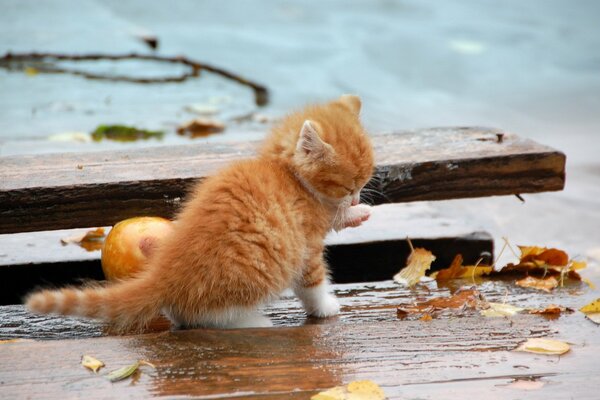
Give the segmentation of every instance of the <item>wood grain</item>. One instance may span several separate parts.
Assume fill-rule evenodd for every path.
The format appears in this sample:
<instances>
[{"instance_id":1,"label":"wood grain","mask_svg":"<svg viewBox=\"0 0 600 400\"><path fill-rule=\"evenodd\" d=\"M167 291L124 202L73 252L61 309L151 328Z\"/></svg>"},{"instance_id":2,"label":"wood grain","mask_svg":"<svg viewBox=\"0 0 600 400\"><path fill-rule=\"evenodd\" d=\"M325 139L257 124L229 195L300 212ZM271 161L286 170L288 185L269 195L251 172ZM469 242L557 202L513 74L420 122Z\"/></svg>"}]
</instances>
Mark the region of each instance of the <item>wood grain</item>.
<instances>
[{"instance_id":1,"label":"wood grain","mask_svg":"<svg viewBox=\"0 0 600 400\"><path fill-rule=\"evenodd\" d=\"M69 154L13 156L0 158L0 234L9 233L111 225L128 217L146 215L173 216L191 184L213 174L232 161L253 156L257 143L222 143L141 149L128 151ZM375 203L446 199L560 190L564 187L565 171L565 156L561 152L511 134L504 134L502 142L497 141L498 130L474 128L443 128L373 136L377 165L370 187L382 193L372 199Z\"/></svg>"},{"instance_id":2,"label":"wood grain","mask_svg":"<svg viewBox=\"0 0 600 400\"><path fill-rule=\"evenodd\" d=\"M286 296L266 310L276 324L276 328L220 331L206 330L167 331L120 337L104 336L100 325L71 318L34 317L17 307L0 307L0 337L57 338L50 341L30 341L0 344L0 392L3 398L135 398L168 397L274 399L306 399L318 391L360 379L370 379L380 384L390 399L475 397L544 399L553 398L594 398L600 366L596 361L600 350L600 337L595 326L580 314L570 314L552 322L535 315L519 315L512 318L486 318L475 312L462 312L457 316L441 316L429 322L396 319L395 310L397 304L449 294L447 289L402 289L388 282L357 285L339 285L335 287L343 305L340 317L324 320L306 319L295 299ZM550 295L525 290L510 283L489 281L478 287L490 301L504 301L514 305L533 307L554 303L571 306L585 300L586 296L574 295L571 287ZM572 342L572 351L564 356L540 356L510 351L527 338L545 336ZM157 369L144 368L135 380L111 384L101 375L139 359L149 360ZM108 364L98 377L80 366L80 357L84 354L92 355ZM524 391L510 385L516 380L541 385L535 391ZM80 339L86 335L103 337Z\"/></svg>"}]
</instances>

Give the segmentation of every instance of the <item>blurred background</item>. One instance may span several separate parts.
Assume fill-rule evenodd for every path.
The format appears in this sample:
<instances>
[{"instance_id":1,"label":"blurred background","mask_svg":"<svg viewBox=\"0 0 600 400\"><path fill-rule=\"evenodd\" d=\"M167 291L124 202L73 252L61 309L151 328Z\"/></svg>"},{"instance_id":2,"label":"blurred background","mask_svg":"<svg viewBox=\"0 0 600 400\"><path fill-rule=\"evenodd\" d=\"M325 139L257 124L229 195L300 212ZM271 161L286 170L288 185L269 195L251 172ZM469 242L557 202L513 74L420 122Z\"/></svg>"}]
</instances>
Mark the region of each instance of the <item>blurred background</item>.
<instances>
[{"instance_id":1,"label":"blurred background","mask_svg":"<svg viewBox=\"0 0 600 400\"><path fill-rule=\"evenodd\" d=\"M362 96L364 124L374 134L398 130L440 126L487 126L500 128L560 149L568 155L566 191L525 196L525 204L512 197L444 201L425 204L433 215L453 215L493 234L498 244L504 235L514 243L556 246L597 266L600 256L600 23L600 3L593 0L572 2L552 0L525 1L425 1L421 0L335 1L191 1L152 2L140 0L41 1L0 0L0 53L12 52L101 53L119 54L132 52L170 56L181 55L231 71L269 88L270 102L262 108L256 105L251 88L208 72L180 83L144 84L90 80L67 74L45 74L33 69L22 71L0 68L0 155L65 151L91 151L209 141L252 140L261 138L277 118L306 103L331 99L347 92ZM177 76L186 70L181 66L139 61L95 62L60 64L92 73L144 77ZM101 124L120 124L165 132L163 138L131 142L92 141L88 135ZM199 116L225 128L223 132L197 138L176 134L177 127ZM154 37L158 48L154 49L146 43Z\"/></svg>"}]
</instances>

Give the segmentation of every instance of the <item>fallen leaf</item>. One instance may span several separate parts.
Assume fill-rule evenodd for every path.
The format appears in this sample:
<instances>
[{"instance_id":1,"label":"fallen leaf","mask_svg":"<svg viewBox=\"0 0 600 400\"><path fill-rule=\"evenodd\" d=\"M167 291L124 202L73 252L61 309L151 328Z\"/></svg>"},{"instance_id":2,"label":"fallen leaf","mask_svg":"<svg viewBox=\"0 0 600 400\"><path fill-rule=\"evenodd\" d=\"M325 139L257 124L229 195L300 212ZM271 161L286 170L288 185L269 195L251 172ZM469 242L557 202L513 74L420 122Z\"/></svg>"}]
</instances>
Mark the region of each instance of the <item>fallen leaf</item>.
<instances>
[{"instance_id":1,"label":"fallen leaf","mask_svg":"<svg viewBox=\"0 0 600 400\"><path fill-rule=\"evenodd\" d=\"M550 305L543 309L534 309L527 311L531 314L536 314L552 316L557 316L561 314L563 312L567 312L569 313L574 311L573 309L553 304Z\"/></svg>"},{"instance_id":2,"label":"fallen leaf","mask_svg":"<svg viewBox=\"0 0 600 400\"><path fill-rule=\"evenodd\" d=\"M586 267L588 263L581 261L569 260L567 253L560 249L531 246L518 246L521 252L520 258L517 264L510 263L499 270L492 272L493 275L504 274L515 274L532 275L543 278L550 276L559 277L561 286L565 277L575 280L582 280L577 271Z\"/></svg>"},{"instance_id":3,"label":"fallen leaf","mask_svg":"<svg viewBox=\"0 0 600 400\"><path fill-rule=\"evenodd\" d=\"M93 371L93 372L97 373L99 369L105 366L105 364L101 361L91 356L87 355L83 355L81 362L82 366L83 366Z\"/></svg>"},{"instance_id":4,"label":"fallen leaf","mask_svg":"<svg viewBox=\"0 0 600 400\"><path fill-rule=\"evenodd\" d=\"M82 132L64 132L62 133L53 134L47 137L48 141L59 142L77 142L84 143L91 142L92 140L88 133Z\"/></svg>"},{"instance_id":5,"label":"fallen leaf","mask_svg":"<svg viewBox=\"0 0 600 400\"><path fill-rule=\"evenodd\" d=\"M63 245L72 244L76 244L80 246L88 251L100 250L105 236L104 228L98 228L80 233L65 238L61 238L61 242Z\"/></svg>"},{"instance_id":6,"label":"fallen leaf","mask_svg":"<svg viewBox=\"0 0 600 400\"><path fill-rule=\"evenodd\" d=\"M533 338L529 339L514 350L517 351L528 352L537 354L558 355L564 354L570 350L570 346L564 342L552 339L540 338Z\"/></svg>"},{"instance_id":7,"label":"fallen leaf","mask_svg":"<svg viewBox=\"0 0 600 400\"><path fill-rule=\"evenodd\" d=\"M472 278L490 274L493 268L490 266L462 266L463 258L461 254L457 254L453 260L449 268L441 270L433 274L432 277L435 278L438 283L454 279Z\"/></svg>"},{"instance_id":8,"label":"fallen leaf","mask_svg":"<svg viewBox=\"0 0 600 400\"><path fill-rule=\"evenodd\" d=\"M531 261L538 263L541 262L544 264L556 266L565 266L569 263L569 258L565 251L553 248L548 249L546 248L538 247L518 246L521 251L520 263Z\"/></svg>"},{"instance_id":9,"label":"fallen leaf","mask_svg":"<svg viewBox=\"0 0 600 400\"><path fill-rule=\"evenodd\" d=\"M394 281L403 285L410 287L414 286L424 276L426 271L431 267L431 263L437 258L429 251L422 248L417 248L412 250L407 260L407 265L393 277Z\"/></svg>"},{"instance_id":10,"label":"fallen leaf","mask_svg":"<svg viewBox=\"0 0 600 400\"><path fill-rule=\"evenodd\" d=\"M548 293L558 286L558 281L554 276L550 276L542 279L533 277L534 276L529 276L515 282L518 286L526 288L531 288L544 291Z\"/></svg>"},{"instance_id":11,"label":"fallen leaf","mask_svg":"<svg viewBox=\"0 0 600 400\"><path fill-rule=\"evenodd\" d=\"M38 74L39 72L39 70L33 67L26 67L24 70L25 74L28 76L34 76Z\"/></svg>"},{"instance_id":12,"label":"fallen leaf","mask_svg":"<svg viewBox=\"0 0 600 400\"><path fill-rule=\"evenodd\" d=\"M514 389L525 390L537 390L543 387L545 384L544 382L539 380L525 379L515 379L515 380L506 386L506 387Z\"/></svg>"},{"instance_id":13,"label":"fallen leaf","mask_svg":"<svg viewBox=\"0 0 600 400\"><path fill-rule=\"evenodd\" d=\"M160 139L164 136L164 131L154 131L123 125L99 125L91 134L91 136L94 141L100 141L104 139L123 142L128 142L140 140L140 139L145 140L153 138Z\"/></svg>"},{"instance_id":14,"label":"fallen leaf","mask_svg":"<svg viewBox=\"0 0 600 400\"><path fill-rule=\"evenodd\" d=\"M523 308L518 307L503 303L498 303L488 302L489 308L480 311L481 314L487 317L501 317L512 316L524 310Z\"/></svg>"},{"instance_id":15,"label":"fallen leaf","mask_svg":"<svg viewBox=\"0 0 600 400\"><path fill-rule=\"evenodd\" d=\"M375 383L369 380L365 380L361 381L355 381L351 382L346 386L338 386L312 396L310 400L384 400L386 397L382 389Z\"/></svg>"},{"instance_id":16,"label":"fallen leaf","mask_svg":"<svg viewBox=\"0 0 600 400\"><path fill-rule=\"evenodd\" d=\"M416 303L409 305L402 305L398 307L397 312L398 318L403 318L411 314L418 314L425 313L429 314L433 312L448 309L477 309L488 308L487 303L479 291L472 289L463 289L458 291L453 295L449 297L438 297L422 302Z\"/></svg>"},{"instance_id":17,"label":"fallen leaf","mask_svg":"<svg viewBox=\"0 0 600 400\"><path fill-rule=\"evenodd\" d=\"M427 314L425 314L419 319L422 321L423 321L427 322L432 320L433 319L431 315L426 313Z\"/></svg>"},{"instance_id":18,"label":"fallen leaf","mask_svg":"<svg viewBox=\"0 0 600 400\"><path fill-rule=\"evenodd\" d=\"M131 376L140 366L140 362L139 361L130 365L122 367L113 371L106 375L106 378L112 382L115 382L123 380Z\"/></svg>"},{"instance_id":19,"label":"fallen leaf","mask_svg":"<svg viewBox=\"0 0 600 400\"><path fill-rule=\"evenodd\" d=\"M208 136L212 134L219 133L225 130L225 125L218 121L210 119L204 118L197 118L180 125L177 129L177 133L181 135L189 134L193 138L204 137Z\"/></svg>"},{"instance_id":20,"label":"fallen leaf","mask_svg":"<svg viewBox=\"0 0 600 400\"><path fill-rule=\"evenodd\" d=\"M580 308L581 312L585 314L588 319L597 324L600 324L600 299L598 299Z\"/></svg>"},{"instance_id":21,"label":"fallen leaf","mask_svg":"<svg viewBox=\"0 0 600 400\"><path fill-rule=\"evenodd\" d=\"M219 109L216 105L210 104L201 103L197 103L195 104L191 104L184 107L185 110L189 112L194 113L201 115L214 115L218 113L219 113Z\"/></svg>"}]
</instances>

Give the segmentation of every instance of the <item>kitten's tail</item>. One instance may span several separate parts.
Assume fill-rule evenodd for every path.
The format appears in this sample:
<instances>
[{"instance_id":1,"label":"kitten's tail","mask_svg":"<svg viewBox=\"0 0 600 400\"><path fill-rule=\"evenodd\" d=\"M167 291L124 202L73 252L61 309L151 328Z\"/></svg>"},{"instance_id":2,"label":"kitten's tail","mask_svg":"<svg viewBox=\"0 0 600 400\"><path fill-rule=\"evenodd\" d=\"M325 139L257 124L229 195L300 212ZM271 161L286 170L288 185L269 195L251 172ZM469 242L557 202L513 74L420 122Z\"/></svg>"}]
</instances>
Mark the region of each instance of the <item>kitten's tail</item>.
<instances>
[{"instance_id":1,"label":"kitten's tail","mask_svg":"<svg viewBox=\"0 0 600 400\"><path fill-rule=\"evenodd\" d=\"M51 313L80 316L104 320L110 323L113 330L117 332L124 332L132 330L143 330L153 318L159 315L162 305L161 297L152 281L146 276L141 276L104 287L92 287L79 289L73 288L65 288L57 290L44 290L32 293L26 297L25 303L28 309L36 313L46 314Z\"/></svg>"}]
</instances>

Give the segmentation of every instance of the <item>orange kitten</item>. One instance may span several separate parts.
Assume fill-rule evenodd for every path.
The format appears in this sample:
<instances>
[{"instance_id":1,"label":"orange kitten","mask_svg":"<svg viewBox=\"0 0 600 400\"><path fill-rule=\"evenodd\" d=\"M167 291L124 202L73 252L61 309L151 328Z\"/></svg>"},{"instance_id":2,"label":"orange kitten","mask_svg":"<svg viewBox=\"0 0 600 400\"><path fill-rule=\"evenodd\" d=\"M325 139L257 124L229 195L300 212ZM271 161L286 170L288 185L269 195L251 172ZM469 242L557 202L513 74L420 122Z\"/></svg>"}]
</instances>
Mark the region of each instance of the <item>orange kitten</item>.
<instances>
[{"instance_id":1,"label":"orange kitten","mask_svg":"<svg viewBox=\"0 0 600 400\"><path fill-rule=\"evenodd\" d=\"M308 314L320 317L335 315L339 310L339 302L328 290L328 271L323 255L325 234L330 230L359 225L370 216L368 207L358 204L360 190L370 178L373 168L373 154L370 142L359 121L360 101L357 96L345 95L338 100L324 105L310 106L302 111L289 116L268 136L258 158L235 163L197 185L176 220L174 232L163 241L154 252L145 271L134 278L100 288L46 290L30 294L25 303L33 312L78 315L106 320L118 331L143 328L162 311L178 326L190 327L199 326L224 328L270 326L272 321L259 313L258 308L276 297L285 289L292 286Z\"/></svg>"}]
</instances>

